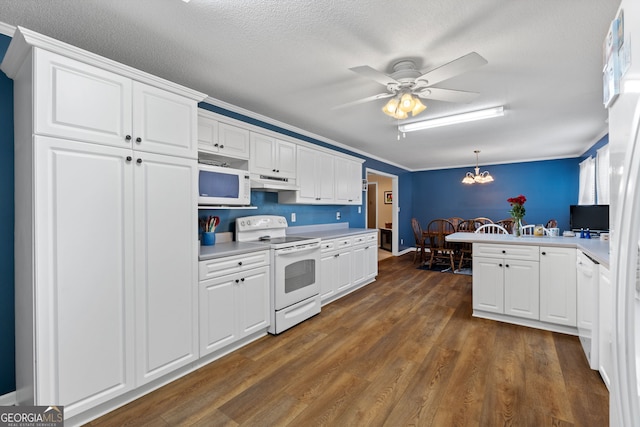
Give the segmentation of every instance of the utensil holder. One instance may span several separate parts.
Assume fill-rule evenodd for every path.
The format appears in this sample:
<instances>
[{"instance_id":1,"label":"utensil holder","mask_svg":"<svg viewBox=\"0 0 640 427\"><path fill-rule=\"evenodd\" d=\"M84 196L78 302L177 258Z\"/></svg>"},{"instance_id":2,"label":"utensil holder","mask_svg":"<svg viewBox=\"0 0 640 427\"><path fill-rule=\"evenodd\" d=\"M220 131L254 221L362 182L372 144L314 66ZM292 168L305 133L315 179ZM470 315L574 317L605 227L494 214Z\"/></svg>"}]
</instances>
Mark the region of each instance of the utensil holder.
<instances>
[{"instance_id":1,"label":"utensil holder","mask_svg":"<svg viewBox=\"0 0 640 427\"><path fill-rule=\"evenodd\" d=\"M210 246L215 245L216 239L215 232L203 232L202 235L202 245L205 246Z\"/></svg>"}]
</instances>

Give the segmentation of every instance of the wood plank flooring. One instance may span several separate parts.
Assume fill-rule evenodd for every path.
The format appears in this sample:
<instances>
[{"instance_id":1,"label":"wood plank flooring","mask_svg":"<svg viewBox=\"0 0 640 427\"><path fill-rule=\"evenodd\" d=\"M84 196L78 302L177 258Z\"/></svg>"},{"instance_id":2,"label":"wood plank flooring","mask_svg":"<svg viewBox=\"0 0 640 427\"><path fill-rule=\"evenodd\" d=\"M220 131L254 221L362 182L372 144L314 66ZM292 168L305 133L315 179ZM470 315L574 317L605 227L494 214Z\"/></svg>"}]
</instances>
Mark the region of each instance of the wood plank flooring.
<instances>
[{"instance_id":1,"label":"wood plank flooring","mask_svg":"<svg viewBox=\"0 0 640 427\"><path fill-rule=\"evenodd\" d=\"M410 254L380 261L377 281L323 308L321 314L277 336L267 336L93 422L92 426L405 426L608 426L608 392L598 373L589 369L578 339L574 337L471 317L471 276L417 270Z\"/></svg>"}]
</instances>

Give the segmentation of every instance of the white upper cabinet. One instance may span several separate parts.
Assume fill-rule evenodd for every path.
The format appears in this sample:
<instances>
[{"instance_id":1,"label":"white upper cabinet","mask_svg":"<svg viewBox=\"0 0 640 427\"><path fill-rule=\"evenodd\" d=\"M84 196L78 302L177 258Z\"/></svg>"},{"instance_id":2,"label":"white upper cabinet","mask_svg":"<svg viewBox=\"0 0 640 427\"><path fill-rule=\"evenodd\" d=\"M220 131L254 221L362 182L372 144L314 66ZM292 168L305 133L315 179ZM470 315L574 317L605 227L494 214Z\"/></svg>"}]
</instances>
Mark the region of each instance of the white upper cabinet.
<instances>
[{"instance_id":1,"label":"white upper cabinet","mask_svg":"<svg viewBox=\"0 0 640 427\"><path fill-rule=\"evenodd\" d=\"M132 138L134 142L134 150L191 158L197 158L197 105L195 101L185 97L151 86L134 81L133 88L133 129Z\"/></svg>"},{"instance_id":2,"label":"white upper cabinet","mask_svg":"<svg viewBox=\"0 0 640 427\"><path fill-rule=\"evenodd\" d=\"M220 122L218 126L219 140L219 153L226 156L245 159L249 159L249 137L250 133L248 130L222 122Z\"/></svg>"},{"instance_id":3,"label":"white upper cabinet","mask_svg":"<svg viewBox=\"0 0 640 427\"><path fill-rule=\"evenodd\" d=\"M120 147L131 146L132 122L132 79L40 49L36 49L34 57L34 84L35 110L34 133L76 140L87 141Z\"/></svg>"},{"instance_id":4,"label":"white upper cabinet","mask_svg":"<svg viewBox=\"0 0 640 427\"><path fill-rule=\"evenodd\" d=\"M360 162L352 160L346 158L336 157L335 164L335 192L336 204L354 205L361 204L362 198L362 166Z\"/></svg>"},{"instance_id":5,"label":"white upper cabinet","mask_svg":"<svg viewBox=\"0 0 640 427\"><path fill-rule=\"evenodd\" d=\"M296 145L292 143L284 141L265 135L259 133L251 132L250 137L250 149L249 170L252 174L259 175L264 175L272 177L296 179Z\"/></svg>"},{"instance_id":6,"label":"white upper cabinet","mask_svg":"<svg viewBox=\"0 0 640 427\"><path fill-rule=\"evenodd\" d=\"M35 108L34 133L119 147L131 147L137 150L197 159L196 111L198 103L193 99L173 93L82 62L39 49L35 49Z\"/></svg>"},{"instance_id":7,"label":"white upper cabinet","mask_svg":"<svg viewBox=\"0 0 640 427\"><path fill-rule=\"evenodd\" d=\"M208 153L217 154L226 157L245 160L249 158L249 130L223 122L218 121L212 113L201 109L198 115L198 151Z\"/></svg>"},{"instance_id":8,"label":"white upper cabinet","mask_svg":"<svg viewBox=\"0 0 640 427\"><path fill-rule=\"evenodd\" d=\"M297 150L297 182L299 190L295 191L279 192L279 203L322 204L328 204L335 203L334 190L334 157L332 154L298 145Z\"/></svg>"}]
</instances>

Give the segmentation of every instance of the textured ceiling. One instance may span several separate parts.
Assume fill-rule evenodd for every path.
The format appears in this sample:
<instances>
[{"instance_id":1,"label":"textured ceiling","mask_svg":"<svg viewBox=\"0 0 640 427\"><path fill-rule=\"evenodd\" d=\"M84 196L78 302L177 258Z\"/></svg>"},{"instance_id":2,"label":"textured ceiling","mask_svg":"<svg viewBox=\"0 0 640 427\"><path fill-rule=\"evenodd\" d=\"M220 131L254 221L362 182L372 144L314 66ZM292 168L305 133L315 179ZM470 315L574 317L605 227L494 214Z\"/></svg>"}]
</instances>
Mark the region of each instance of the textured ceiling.
<instances>
[{"instance_id":1,"label":"textured ceiling","mask_svg":"<svg viewBox=\"0 0 640 427\"><path fill-rule=\"evenodd\" d=\"M179 0L3 0L0 4L0 21L13 26L19 25L205 93L218 100L295 127L412 170L467 166L475 163L474 149L480 149L480 165L578 156L606 133L606 111L602 106L602 43L620 0L355 0L191 0L190 4ZM348 70L364 64L388 74L397 59L412 58L422 70L435 68L474 50L487 59L489 64L435 86L481 93L470 105L431 101L419 118L435 117L504 104L507 113L501 118L408 133L398 141L397 122L380 112L385 99L337 110L331 107L383 92L382 86Z\"/></svg>"}]
</instances>

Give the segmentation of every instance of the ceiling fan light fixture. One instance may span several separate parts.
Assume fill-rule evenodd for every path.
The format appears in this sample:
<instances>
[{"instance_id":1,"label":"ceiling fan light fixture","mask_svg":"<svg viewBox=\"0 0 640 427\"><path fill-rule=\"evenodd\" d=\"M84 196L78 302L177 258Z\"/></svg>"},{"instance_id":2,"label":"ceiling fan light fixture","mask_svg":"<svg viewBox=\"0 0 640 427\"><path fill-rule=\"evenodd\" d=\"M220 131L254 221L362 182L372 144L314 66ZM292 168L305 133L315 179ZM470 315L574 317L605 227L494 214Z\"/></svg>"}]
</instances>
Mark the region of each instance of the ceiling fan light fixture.
<instances>
[{"instance_id":1,"label":"ceiling fan light fixture","mask_svg":"<svg viewBox=\"0 0 640 427\"><path fill-rule=\"evenodd\" d=\"M404 112L407 113L411 112L415 106L416 102L414 96L410 93L405 93L401 96L399 108Z\"/></svg>"},{"instance_id":2,"label":"ceiling fan light fixture","mask_svg":"<svg viewBox=\"0 0 640 427\"><path fill-rule=\"evenodd\" d=\"M424 111L427 107L423 104L422 103L419 98L415 98L415 105L411 112L413 117L417 116L419 114Z\"/></svg>"},{"instance_id":3,"label":"ceiling fan light fixture","mask_svg":"<svg viewBox=\"0 0 640 427\"><path fill-rule=\"evenodd\" d=\"M382 109L383 112L388 115L395 118L395 114L398 109L398 106L400 101L398 97L393 97L388 101Z\"/></svg>"}]
</instances>

